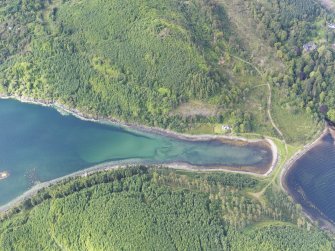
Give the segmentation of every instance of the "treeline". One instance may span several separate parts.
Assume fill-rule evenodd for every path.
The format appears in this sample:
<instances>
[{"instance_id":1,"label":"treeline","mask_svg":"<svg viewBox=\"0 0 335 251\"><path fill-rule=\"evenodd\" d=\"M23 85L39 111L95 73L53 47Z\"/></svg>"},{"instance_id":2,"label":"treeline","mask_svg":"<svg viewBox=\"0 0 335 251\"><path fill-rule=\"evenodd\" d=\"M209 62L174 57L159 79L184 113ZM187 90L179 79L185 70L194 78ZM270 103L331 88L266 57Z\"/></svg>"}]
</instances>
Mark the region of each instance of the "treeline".
<instances>
[{"instance_id":1,"label":"treeline","mask_svg":"<svg viewBox=\"0 0 335 251\"><path fill-rule=\"evenodd\" d=\"M149 169L141 166L111 171L100 172L89 176L72 179L43 190L7 215L3 215L0 226L0 244L3 250L61 250L65 249L84 250L110 250L114 249L143 250L153 249L168 250L183 250L187 249L198 250L206 249L215 250L284 250L288 249L299 250L333 250L332 241L322 233L316 230L307 230L305 223L295 226L297 217L285 216L287 206L279 203L265 205L247 195L243 187L250 189L259 183L256 179L245 176L230 174L199 174L172 171L167 169ZM276 192L270 192L269 201L284 201L284 199L277 199ZM282 218L274 217L273 213L282 214ZM265 222L276 219L274 225ZM264 221L258 226L253 224ZM222 178L223 182L218 182Z\"/></svg>"},{"instance_id":2,"label":"treeline","mask_svg":"<svg viewBox=\"0 0 335 251\"><path fill-rule=\"evenodd\" d=\"M254 230L241 234L232 235L233 239L231 241L232 245L230 250L248 250L252 251L267 250L331 250L334 248L330 242L325 241L324 236L320 232L303 230L297 228L293 226L286 226L279 223L274 225L266 226L256 226Z\"/></svg>"}]
</instances>

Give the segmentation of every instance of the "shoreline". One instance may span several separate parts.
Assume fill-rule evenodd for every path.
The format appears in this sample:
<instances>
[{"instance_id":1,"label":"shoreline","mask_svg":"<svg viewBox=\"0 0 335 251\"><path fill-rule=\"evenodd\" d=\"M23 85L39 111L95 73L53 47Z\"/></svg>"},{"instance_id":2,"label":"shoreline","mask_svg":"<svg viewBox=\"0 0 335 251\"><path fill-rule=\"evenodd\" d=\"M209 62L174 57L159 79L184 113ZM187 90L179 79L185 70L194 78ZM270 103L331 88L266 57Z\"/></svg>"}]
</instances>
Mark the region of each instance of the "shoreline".
<instances>
[{"instance_id":1,"label":"shoreline","mask_svg":"<svg viewBox=\"0 0 335 251\"><path fill-rule=\"evenodd\" d=\"M11 209L19 205L26 200L36 195L40 190L56 185L60 184L69 180L74 179L81 177L85 177L96 173L109 171L119 169L121 169L143 165L149 168L165 168L177 170L181 170L193 172L201 172L205 173L216 172L223 172L228 173L241 174L245 175L247 174L258 177L264 177L264 174L260 174L243 171L235 171L227 169L221 168L216 168L208 169L201 167L194 166L186 163L175 162L171 163L163 164L152 164L139 161L138 163L131 162L127 161L123 161L118 163L114 162L104 163L100 164L84 169L80 170L64 176L48 181L42 182L35 185L25 192L14 199L5 204L0 207L0 216L5 214Z\"/></svg>"},{"instance_id":2,"label":"shoreline","mask_svg":"<svg viewBox=\"0 0 335 251\"><path fill-rule=\"evenodd\" d=\"M128 123L123 123L118 120L95 117L91 115L86 115L75 109L68 108L61 104L23 97L0 95L0 99L11 99L26 103L44 106L45 107L52 107L58 111L56 112L70 114L75 117L82 120L105 124L112 125L131 130L136 130L145 133L152 133L181 140L194 141L198 141L219 140L224 143L228 143L237 145L256 144L262 144L267 146L272 155L272 160L266 168L258 168L262 171L266 169L266 173L259 173L253 170L248 166L244 167L214 166L210 168L203 166L198 166L185 163L176 162L155 164L150 162L144 163L140 161L133 160L129 161L122 161L117 163L113 162L108 162L83 169L65 176L60 177L52 180L37 184L22 194L6 204L0 207L0 212L5 212L16 205L35 194L40 190L46 187L57 184L67 179L78 177L84 174L110 170L120 168L124 168L136 165L146 165L156 167L163 167L182 170L186 170L196 172L224 172L240 174L246 174L258 177L266 177L270 175L277 165L279 157L277 147L273 141L269 138L251 140L239 137L220 135L195 135L183 134L164 129Z\"/></svg>"},{"instance_id":3,"label":"shoreline","mask_svg":"<svg viewBox=\"0 0 335 251\"><path fill-rule=\"evenodd\" d=\"M310 150L318 144L319 144L321 139L326 135L329 133L329 129L327 125L326 127L316 139L312 142L307 144L301 149L294 154L285 164L281 172L280 177L280 182L281 188L285 190L284 184L285 184L284 180L286 175L293 165L301 158Z\"/></svg>"},{"instance_id":4,"label":"shoreline","mask_svg":"<svg viewBox=\"0 0 335 251\"><path fill-rule=\"evenodd\" d=\"M286 178L289 172L296 162L300 160L307 153L316 146L321 143L322 138L331 133L331 129L327 124L326 127L318 137L312 142L306 145L300 150L293 155L290 160L287 161L281 172L280 177L280 185L281 189L293 199L294 203L302 206L302 211L305 217L309 219L313 224L318 223L321 229L335 233L335 225L320 212L319 213L319 209L316 209L318 215L315 215L315 213L310 212L308 208L304 208L295 197L295 193L290 191L286 182ZM308 200L306 203L310 203Z\"/></svg>"},{"instance_id":5,"label":"shoreline","mask_svg":"<svg viewBox=\"0 0 335 251\"><path fill-rule=\"evenodd\" d=\"M56 109L59 113L64 115L64 113L69 114L81 120L86 121L108 125L119 127L131 131L138 131L142 133L150 133L180 140L191 141L195 142L198 141L203 141L218 140L224 143L238 146L250 144L258 144L269 148L272 155L272 161L268 166L259 168L261 171L266 170L263 174L253 170L248 171L248 169L254 169L249 166L237 167L236 168L244 169L234 171L232 167L227 166L223 166L218 169L222 171L226 170L232 172L254 175L258 176L260 175L265 177L271 174L277 164L279 159L277 146L275 144L268 136L261 139L254 139L252 140L237 136L217 135L206 134L198 135L193 135L175 132L167 129L136 124L137 123L130 123L124 122L111 118L101 118L97 116L87 115L76 109L72 109L56 102L50 102L41 100L37 100L33 98L14 96L6 96L0 94L0 99L9 99L16 100L23 103L33 104ZM195 165L190 165L196 167L202 167ZM213 166L213 168L217 168L217 166Z\"/></svg>"},{"instance_id":6,"label":"shoreline","mask_svg":"<svg viewBox=\"0 0 335 251\"><path fill-rule=\"evenodd\" d=\"M8 100L9 99L16 100L23 103L33 104L56 109L59 113L63 115L68 114L73 116L81 120L93 122L103 124L117 126L123 128L133 130L137 130L146 133L151 133L183 140L194 141L221 140L225 140L229 142L257 143L267 141L273 141L270 139L265 137L264 139L248 139L241 137L235 136L219 135L209 134L193 135L184 133L180 133L167 129L162 128L143 125L136 123L126 122L113 118L95 116L91 114L86 114L74 108L70 108L66 107L66 105L55 102L48 101L21 96L8 96L0 94L0 99Z\"/></svg>"},{"instance_id":7,"label":"shoreline","mask_svg":"<svg viewBox=\"0 0 335 251\"><path fill-rule=\"evenodd\" d=\"M57 178L52 180L39 183L35 185L25 192L9 202L4 205L0 206L0 215L5 213L11 209L15 207L20 205L25 200L34 196L41 190L48 187L59 184L62 182L66 182L66 180L74 179L80 177L86 176L98 172L105 171L122 168L130 167L133 165L127 165L117 164L111 165L101 164L99 165L93 166L89 168L72 173L68 175Z\"/></svg>"}]
</instances>

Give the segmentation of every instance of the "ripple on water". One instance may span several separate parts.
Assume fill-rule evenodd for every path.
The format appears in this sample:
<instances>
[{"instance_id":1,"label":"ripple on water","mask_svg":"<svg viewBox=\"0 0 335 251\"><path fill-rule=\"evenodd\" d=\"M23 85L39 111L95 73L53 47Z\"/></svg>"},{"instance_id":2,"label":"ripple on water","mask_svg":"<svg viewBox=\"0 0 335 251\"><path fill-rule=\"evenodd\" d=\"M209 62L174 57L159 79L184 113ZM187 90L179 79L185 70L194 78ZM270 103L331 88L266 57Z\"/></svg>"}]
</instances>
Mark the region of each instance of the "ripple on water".
<instances>
[{"instance_id":1,"label":"ripple on water","mask_svg":"<svg viewBox=\"0 0 335 251\"><path fill-rule=\"evenodd\" d=\"M331 221L335 222L335 149L334 140L329 133L322 138L321 142L309 151L295 163L287 174L286 179L286 183L289 190L293 196L309 213L315 217L321 216L317 211L319 211ZM308 202L312 203L318 210L314 210L313 207L308 204Z\"/></svg>"}]
</instances>

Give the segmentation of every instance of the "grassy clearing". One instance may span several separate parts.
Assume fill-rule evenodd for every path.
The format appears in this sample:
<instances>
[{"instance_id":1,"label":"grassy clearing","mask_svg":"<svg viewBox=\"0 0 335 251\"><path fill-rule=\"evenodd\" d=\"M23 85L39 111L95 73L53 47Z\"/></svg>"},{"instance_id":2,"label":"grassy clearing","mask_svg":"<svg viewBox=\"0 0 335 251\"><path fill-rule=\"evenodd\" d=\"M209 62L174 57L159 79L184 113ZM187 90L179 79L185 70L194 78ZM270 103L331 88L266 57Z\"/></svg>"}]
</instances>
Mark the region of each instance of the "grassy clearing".
<instances>
[{"instance_id":1,"label":"grassy clearing","mask_svg":"<svg viewBox=\"0 0 335 251\"><path fill-rule=\"evenodd\" d=\"M272 109L273 118L278 125L278 126L284 134L287 142L295 142L295 144L304 144L312 139L317 133L320 129L318 125L312 117L313 116L309 114L304 110L295 108L288 103L281 103L277 101L272 104ZM279 96L275 92L275 96L273 100L280 100Z\"/></svg>"},{"instance_id":2,"label":"grassy clearing","mask_svg":"<svg viewBox=\"0 0 335 251\"><path fill-rule=\"evenodd\" d=\"M320 0L321 3L326 7L331 10L335 10L335 1L333 0Z\"/></svg>"},{"instance_id":3,"label":"grassy clearing","mask_svg":"<svg viewBox=\"0 0 335 251\"><path fill-rule=\"evenodd\" d=\"M215 125L214 125L211 123L200 123L202 124L197 124L193 127L187 131L187 133L195 135L208 134L214 134L215 132Z\"/></svg>"},{"instance_id":4,"label":"grassy clearing","mask_svg":"<svg viewBox=\"0 0 335 251\"><path fill-rule=\"evenodd\" d=\"M248 233L254 231L258 229L261 229L265 227L272 226L284 226L297 227L294 224L286 222L281 221L267 220L249 226L243 229L243 233Z\"/></svg>"},{"instance_id":5,"label":"grassy clearing","mask_svg":"<svg viewBox=\"0 0 335 251\"><path fill-rule=\"evenodd\" d=\"M234 58L234 64L241 64L245 66L243 67L248 67L252 70L253 74L249 76L248 75L230 76L230 80L232 83L232 85L239 85L244 90L241 94L243 100L232 107L222 107L222 109L232 108L232 110L240 110L252 114L252 130L254 133L258 133L266 135L272 134L271 129L272 127L268 120L266 111L267 107L267 99L269 94L266 85L266 83L258 73L249 65Z\"/></svg>"},{"instance_id":6,"label":"grassy clearing","mask_svg":"<svg viewBox=\"0 0 335 251\"><path fill-rule=\"evenodd\" d=\"M179 105L175 111L173 111L173 114L180 115L184 117L195 116L195 115L210 116L215 116L217 112L217 106L206 103L202 101L194 100L189 101L189 102Z\"/></svg>"}]
</instances>

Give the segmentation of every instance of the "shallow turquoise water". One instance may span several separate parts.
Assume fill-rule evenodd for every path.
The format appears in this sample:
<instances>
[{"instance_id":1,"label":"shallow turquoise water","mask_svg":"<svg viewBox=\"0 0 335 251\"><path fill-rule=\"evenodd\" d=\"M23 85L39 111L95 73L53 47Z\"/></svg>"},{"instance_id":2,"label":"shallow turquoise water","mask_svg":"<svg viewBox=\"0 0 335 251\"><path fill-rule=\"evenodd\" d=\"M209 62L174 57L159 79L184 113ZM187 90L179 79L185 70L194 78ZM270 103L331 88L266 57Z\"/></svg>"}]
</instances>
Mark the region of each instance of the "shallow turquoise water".
<instances>
[{"instance_id":1,"label":"shallow turquoise water","mask_svg":"<svg viewBox=\"0 0 335 251\"><path fill-rule=\"evenodd\" d=\"M335 145L334 140L330 134L329 135L324 136L319 144L314 147L298 160L287 173L285 182L287 187L297 202L301 204L305 210L315 217L319 217L322 216L335 224Z\"/></svg>"},{"instance_id":2,"label":"shallow turquoise water","mask_svg":"<svg viewBox=\"0 0 335 251\"><path fill-rule=\"evenodd\" d=\"M0 181L0 205L5 204L30 188L34 183L51 180L100 163L119 160L138 161L148 161L153 163L172 162L187 162L195 165L218 166L222 165L237 166L247 166L263 167L272 161L271 149L255 146L248 146L240 147L222 143L218 141L185 141L160 135L131 131L119 127L80 120L72 116L63 116L54 109L30 104L21 103L14 100L0 100L0 171L10 171L10 177Z\"/></svg>"}]
</instances>

